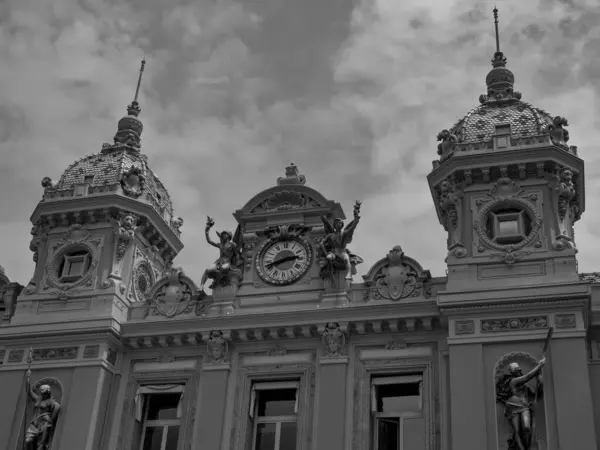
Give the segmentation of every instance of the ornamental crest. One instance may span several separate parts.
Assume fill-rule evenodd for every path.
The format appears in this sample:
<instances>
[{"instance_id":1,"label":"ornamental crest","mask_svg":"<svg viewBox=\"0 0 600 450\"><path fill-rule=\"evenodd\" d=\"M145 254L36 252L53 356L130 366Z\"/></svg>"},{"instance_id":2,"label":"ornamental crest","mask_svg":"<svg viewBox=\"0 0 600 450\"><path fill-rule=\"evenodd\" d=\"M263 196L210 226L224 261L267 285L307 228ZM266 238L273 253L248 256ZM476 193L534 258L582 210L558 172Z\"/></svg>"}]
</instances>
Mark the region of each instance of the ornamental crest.
<instances>
[{"instance_id":1,"label":"ornamental crest","mask_svg":"<svg viewBox=\"0 0 600 450\"><path fill-rule=\"evenodd\" d=\"M367 275L363 276L366 285L370 288L366 295L367 299L371 298L375 300L384 299L395 301L409 297L417 297L421 295L427 298L431 295L431 287L429 283L431 276L429 271L423 270L421 266L411 258L406 257L401 247L397 245L388 252L387 256L376 263L371 269Z\"/></svg>"},{"instance_id":2,"label":"ornamental crest","mask_svg":"<svg viewBox=\"0 0 600 450\"><path fill-rule=\"evenodd\" d=\"M180 268L173 268L170 273L155 285L152 289L149 295L152 301L156 313L170 318L188 311L191 309L192 298L195 288L192 281L186 276L185 276Z\"/></svg>"},{"instance_id":3,"label":"ornamental crest","mask_svg":"<svg viewBox=\"0 0 600 450\"><path fill-rule=\"evenodd\" d=\"M128 196L133 197L137 197L141 196L144 190L145 185L146 181L145 177L141 168L136 166L132 166L129 170L124 173L121 180L121 185L124 193Z\"/></svg>"}]
</instances>

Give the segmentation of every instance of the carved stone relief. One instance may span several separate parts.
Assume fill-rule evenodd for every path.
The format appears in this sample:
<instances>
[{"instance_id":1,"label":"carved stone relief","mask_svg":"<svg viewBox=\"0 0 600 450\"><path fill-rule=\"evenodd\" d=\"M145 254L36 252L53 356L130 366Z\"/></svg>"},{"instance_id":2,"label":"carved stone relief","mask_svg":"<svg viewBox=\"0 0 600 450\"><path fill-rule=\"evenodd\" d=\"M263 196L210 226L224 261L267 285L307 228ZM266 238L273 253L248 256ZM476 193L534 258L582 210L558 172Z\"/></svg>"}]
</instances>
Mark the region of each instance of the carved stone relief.
<instances>
[{"instance_id":1,"label":"carved stone relief","mask_svg":"<svg viewBox=\"0 0 600 450\"><path fill-rule=\"evenodd\" d=\"M367 275L363 276L366 285L369 289L365 294L367 301L370 297L375 300L384 299L395 301L410 297L417 297L421 296L428 298L431 294L431 287L429 282L430 276L429 272L422 269L421 266L412 259L405 256L401 248L398 244L389 251L386 258L377 262L371 269Z\"/></svg>"},{"instance_id":2,"label":"carved stone relief","mask_svg":"<svg viewBox=\"0 0 600 450\"><path fill-rule=\"evenodd\" d=\"M337 357L341 356L345 353L346 341L346 336L344 331L338 323L328 323L325 327L322 333L323 352L325 357Z\"/></svg>"},{"instance_id":3,"label":"carved stone relief","mask_svg":"<svg viewBox=\"0 0 600 450\"><path fill-rule=\"evenodd\" d=\"M42 360L53 360L72 359L76 359L78 354L79 347L75 346L71 347L33 349L33 361Z\"/></svg>"},{"instance_id":4,"label":"carved stone relief","mask_svg":"<svg viewBox=\"0 0 600 450\"><path fill-rule=\"evenodd\" d=\"M576 191L576 187L573 179L574 175L572 170L566 167L562 167L557 169L556 173L546 175L549 182L549 188L553 213L553 220L555 224L555 232L552 245L554 250L561 251L568 248L575 248L573 232L573 226L575 222L579 217L579 205Z\"/></svg>"},{"instance_id":5,"label":"carved stone relief","mask_svg":"<svg viewBox=\"0 0 600 450\"><path fill-rule=\"evenodd\" d=\"M547 316L534 316L532 317L509 318L497 319L485 319L481 321L481 332L485 333L488 332L496 332L511 331L527 329L537 329L548 328L549 325Z\"/></svg>"},{"instance_id":6,"label":"carved stone relief","mask_svg":"<svg viewBox=\"0 0 600 450\"><path fill-rule=\"evenodd\" d=\"M152 309L158 314L167 317L172 317L192 311L192 296L197 290L192 280L184 274L181 268L172 268L169 274L161 279L153 286L148 295Z\"/></svg>"},{"instance_id":7,"label":"carved stone relief","mask_svg":"<svg viewBox=\"0 0 600 450\"><path fill-rule=\"evenodd\" d=\"M461 258L467 256L467 251L462 241L462 235L464 226L462 222L462 212L464 195L463 186L450 179L443 180L439 187L439 205L442 212L443 223L444 227L448 233L448 239L447 246L450 256Z\"/></svg>"},{"instance_id":8,"label":"carved stone relief","mask_svg":"<svg viewBox=\"0 0 600 450\"><path fill-rule=\"evenodd\" d=\"M118 264L121 262L127 251L127 250L134 239L135 233L138 227L139 219L136 215L129 213L121 213L118 218L113 221L114 233L116 237L115 259L115 263ZM113 271L118 275L120 271L120 267Z\"/></svg>"},{"instance_id":9,"label":"carved stone relief","mask_svg":"<svg viewBox=\"0 0 600 450\"><path fill-rule=\"evenodd\" d=\"M100 346L98 345L88 345L84 347L83 356L83 358L97 358L99 354L99 350Z\"/></svg>"},{"instance_id":10,"label":"carved stone relief","mask_svg":"<svg viewBox=\"0 0 600 450\"><path fill-rule=\"evenodd\" d=\"M273 348L269 349L266 353L267 356L282 356L287 354L288 352L281 344L277 343L278 344L275 344Z\"/></svg>"},{"instance_id":11,"label":"carved stone relief","mask_svg":"<svg viewBox=\"0 0 600 450\"><path fill-rule=\"evenodd\" d=\"M212 330L209 335L207 342L207 348L208 364L222 364L228 361L229 348L229 344L223 332L219 330Z\"/></svg>"},{"instance_id":12,"label":"carved stone relief","mask_svg":"<svg viewBox=\"0 0 600 450\"><path fill-rule=\"evenodd\" d=\"M136 198L141 196L144 191L146 180L142 167L133 166L123 174L121 181L121 186L125 195Z\"/></svg>"}]
</instances>

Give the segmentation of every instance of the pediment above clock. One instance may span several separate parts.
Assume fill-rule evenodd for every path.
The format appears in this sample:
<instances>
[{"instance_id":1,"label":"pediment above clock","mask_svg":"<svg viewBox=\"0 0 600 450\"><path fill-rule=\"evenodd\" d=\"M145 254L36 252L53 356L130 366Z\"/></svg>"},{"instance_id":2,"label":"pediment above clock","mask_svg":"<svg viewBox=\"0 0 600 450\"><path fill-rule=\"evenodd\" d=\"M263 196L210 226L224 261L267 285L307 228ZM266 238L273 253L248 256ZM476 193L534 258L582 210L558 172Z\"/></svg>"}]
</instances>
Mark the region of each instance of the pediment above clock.
<instances>
[{"instance_id":1,"label":"pediment above clock","mask_svg":"<svg viewBox=\"0 0 600 450\"><path fill-rule=\"evenodd\" d=\"M345 217L341 205L334 201L326 199L321 193L309 187L302 185L279 185L263 191L256 195L243 207L235 212L234 215L238 221L251 220L261 216L294 212L309 213L309 215L328 214L344 219Z\"/></svg>"}]
</instances>

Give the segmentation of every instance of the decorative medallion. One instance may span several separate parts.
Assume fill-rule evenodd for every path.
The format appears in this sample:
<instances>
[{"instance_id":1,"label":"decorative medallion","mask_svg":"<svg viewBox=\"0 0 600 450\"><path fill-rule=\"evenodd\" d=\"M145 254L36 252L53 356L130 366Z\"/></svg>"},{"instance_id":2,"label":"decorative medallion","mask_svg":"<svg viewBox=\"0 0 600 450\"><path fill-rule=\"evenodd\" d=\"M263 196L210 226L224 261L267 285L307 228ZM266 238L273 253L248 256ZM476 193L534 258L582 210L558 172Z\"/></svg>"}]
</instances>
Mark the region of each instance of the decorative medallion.
<instances>
[{"instance_id":1,"label":"decorative medallion","mask_svg":"<svg viewBox=\"0 0 600 450\"><path fill-rule=\"evenodd\" d=\"M136 301L142 301L147 300L151 289L154 284L154 276L153 272L149 266L147 262L143 261L138 263L133 272L133 289Z\"/></svg>"},{"instance_id":2,"label":"decorative medallion","mask_svg":"<svg viewBox=\"0 0 600 450\"><path fill-rule=\"evenodd\" d=\"M430 277L429 271L424 271L417 262L412 259L405 256L401 246L397 245L390 250L385 258L377 262L372 268L367 275L363 276L365 283L370 289L366 295L368 299L371 295L374 300L383 299L397 301L403 298L414 297L421 295L428 297L431 295L431 288L428 280Z\"/></svg>"},{"instance_id":3,"label":"decorative medallion","mask_svg":"<svg viewBox=\"0 0 600 450\"><path fill-rule=\"evenodd\" d=\"M311 266L313 257L312 246L302 234L303 228L294 226L283 226L268 230L270 237L261 244L256 253L255 265L259 277L265 282L272 285L289 285L304 276Z\"/></svg>"},{"instance_id":4,"label":"decorative medallion","mask_svg":"<svg viewBox=\"0 0 600 450\"><path fill-rule=\"evenodd\" d=\"M190 310L191 306L192 295L196 290L192 280L187 277L180 268L173 268L168 275L154 285L148 295L157 313L166 317L172 317L181 314Z\"/></svg>"},{"instance_id":5,"label":"decorative medallion","mask_svg":"<svg viewBox=\"0 0 600 450\"><path fill-rule=\"evenodd\" d=\"M137 198L143 194L146 181L145 177L141 168L136 166L132 166L129 170L124 173L121 180L121 185L124 193L128 196Z\"/></svg>"}]
</instances>

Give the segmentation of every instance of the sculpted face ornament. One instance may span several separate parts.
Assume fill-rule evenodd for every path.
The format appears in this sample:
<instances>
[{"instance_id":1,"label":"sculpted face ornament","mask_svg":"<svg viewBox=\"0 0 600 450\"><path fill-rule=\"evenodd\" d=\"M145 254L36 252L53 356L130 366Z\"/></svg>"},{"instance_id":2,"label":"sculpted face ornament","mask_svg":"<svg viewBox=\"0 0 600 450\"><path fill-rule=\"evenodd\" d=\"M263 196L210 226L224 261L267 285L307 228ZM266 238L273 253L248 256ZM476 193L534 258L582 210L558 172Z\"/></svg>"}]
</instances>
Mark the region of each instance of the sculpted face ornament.
<instances>
[{"instance_id":1,"label":"sculpted face ornament","mask_svg":"<svg viewBox=\"0 0 600 450\"><path fill-rule=\"evenodd\" d=\"M226 362L228 351L228 342L225 338L223 332L219 330L211 330L207 343L207 351L209 358L210 363L215 364L220 364Z\"/></svg>"}]
</instances>

